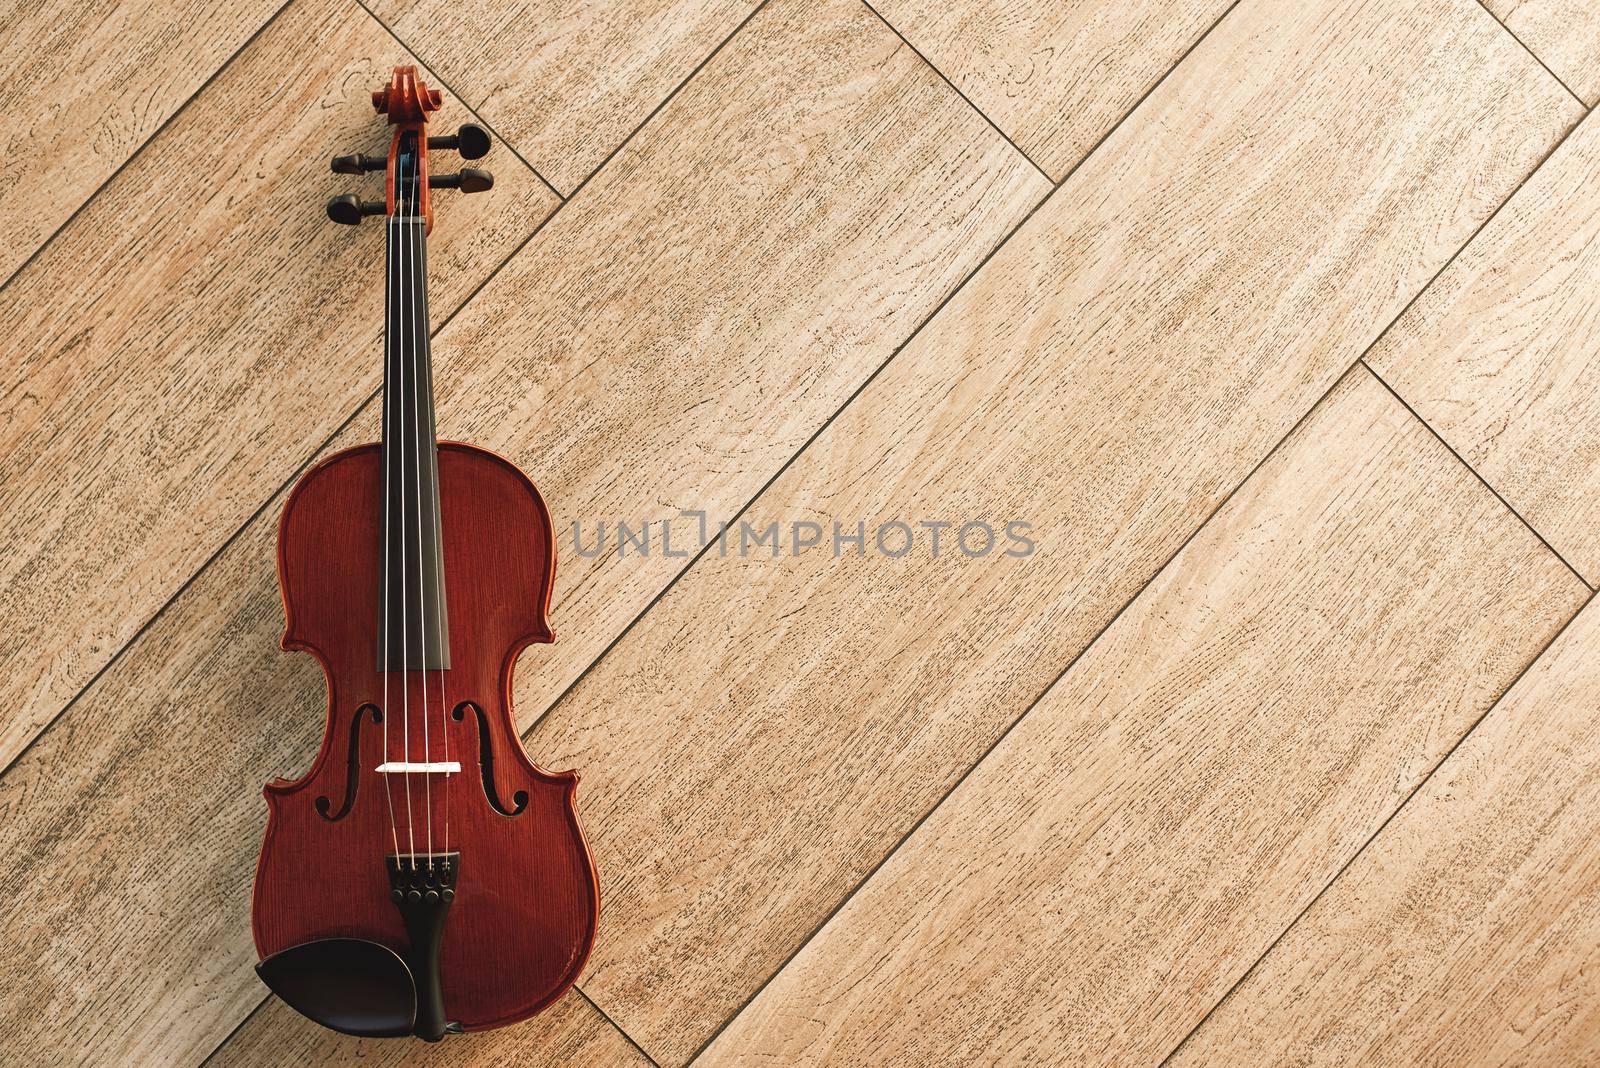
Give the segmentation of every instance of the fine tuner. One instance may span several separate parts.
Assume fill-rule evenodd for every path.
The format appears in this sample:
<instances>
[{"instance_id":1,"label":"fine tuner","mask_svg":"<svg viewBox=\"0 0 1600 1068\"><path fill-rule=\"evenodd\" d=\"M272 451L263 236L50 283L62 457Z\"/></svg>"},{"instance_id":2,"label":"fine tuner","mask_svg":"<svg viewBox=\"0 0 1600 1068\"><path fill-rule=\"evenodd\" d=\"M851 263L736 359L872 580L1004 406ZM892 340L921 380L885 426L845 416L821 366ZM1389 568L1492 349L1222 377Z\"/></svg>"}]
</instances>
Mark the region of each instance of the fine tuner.
<instances>
[{"instance_id":1,"label":"fine tuner","mask_svg":"<svg viewBox=\"0 0 1600 1068\"><path fill-rule=\"evenodd\" d=\"M478 159L487 154L491 146L490 135L484 127L469 123L458 126L456 134L426 137L427 150L456 150L465 159ZM392 214L392 195L384 200L364 200L354 193L335 196L328 201L326 209L331 221L344 225L357 225L366 217ZM456 189L469 194L487 191L493 187L493 175L485 169L464 167L458 173L427 176L427 189ZM390 157L356 153L332 157L330 168L335 173L360 175L372 172L388 172ZM387 92L374 93L374 106L381 113L387 112ZM431 204L426 212L431 227ZM431 99L427 102L437 108L438 103Z\"/></svg>"}]
</instances>

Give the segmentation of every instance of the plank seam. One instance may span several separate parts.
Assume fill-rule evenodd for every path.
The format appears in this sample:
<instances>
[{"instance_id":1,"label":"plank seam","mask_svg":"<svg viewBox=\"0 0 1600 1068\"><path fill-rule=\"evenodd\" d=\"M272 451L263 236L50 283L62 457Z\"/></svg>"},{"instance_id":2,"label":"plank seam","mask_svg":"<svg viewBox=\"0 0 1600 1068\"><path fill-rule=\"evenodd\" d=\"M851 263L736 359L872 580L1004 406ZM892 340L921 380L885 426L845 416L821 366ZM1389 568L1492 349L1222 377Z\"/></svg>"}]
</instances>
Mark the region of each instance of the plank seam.
<instances>
[{"instance_id":1,"label":"plank seam","mask_svg":"<svg viewBox=\"0 0 1600 1068\"><path fill-rule=\"evenodd\" d=\"M244 1015L228 1034L205 1058L198 1068L207 1068L224 1047L234 1039L254 1017L260 1013L273 996L269 993L266 997L259 1001L257 1005Z\"/></svg>"},{"instance_id":2,"label":"plank seam","mask_svg":"<svg viewBox=\"0 0 1600 1068\"><path fill-rule=\"evenodd\" d=\"M66 218L0 285L0 294L50 246L73 222L84 209L91 203L167 129L236 59L261 36L295 0L285 1L230 55L120 164Z\"/></svg>"},{"instance_id":3,"label":"plank seam","mask_svg":"<svg viewBox=\"0 0 1600 1068\"><path fill-rule=\"evenodd\" d=\"M736 522L871 383L993 257L1123 124L1155 90L1242 0L1234 0L1208 29L1180 55L1163 75L1153 83L1118 121L1096 141L1028 212L938 304L843 403L747 502L734 513L729 522ZM706 553L707 547L702 547L666 585L550 704L521 735L526 742L537 727L567 696Z\"/></svg>"},{"instance_id":4,"label":"plank seam","mask_svg":"<svg viewBox=\"0 0 1600 1068\"><path fill-rule=\"evenodd\" d=\"M614 1019L578 985L574 984L573 989L613 1028L626 1039L631 1046L654 1068L660 1068L659 1063L626 1031L618 1025Z\"/></svg>"},{"instance_id":5,"label":"plank seam","mask_svg":"<svg viewBox=\"0 0 1600 1068\"><path fill-rule=\"evenodd\" d=\"M1356 368L1353 362L1295 422L1288 431L1219 502L1168 557L1153 571L1040 692L1000 733L978 757L851 889L779 966L692 1056L691 1063L706 1051L715 1040L803 950L956 791L1139 598L1250 480L1307 421L1322 403Z\"/></svg>"},{"instance_id":6,"label":"plank seam","mask_svg":"<svg viewBox=\"0 0 1600 1068\"><path fill-rule=\"evenodd\" d=\"M0 773L0 778L13 767L139 639L211 565L327 448L381 393L381 386L355 407L353 411L223 544L95 675L35 736ZM591 171L477 287L429 335L434 338L458 316L506 264L516 257L639 132L766 6L769 0L761 0L747 16ZM270 992L242 1019L201 1063L208 1064L271 998ZM611 1017L580 988L579 992L610 1022ZM620 1033L637 1047L629 1033L611 1021ZM409 46L396 35L395 40L414 56ZM640 1050L652 1064L656 1063L641 1046ZM427 64L417 55L419 63Z\"/></svg>"},{"instance_id":7,"label":"plank seam","mask_svg":"<svg viewBox=\"0 0 1600 1068\"><path fill-rule=\"evenodd\" d=\"M1507 34L1531 57L1581 106L1587 111L1592 105L1586 101L1546 64L1540 56L1488 6L1485 0L1476 0L1478 6L1496 22L1503 31Z\"/></svg>"},{"instance_id":8,"label":"plank seam","mask_svg":"<svg viewBox=\"0 0 1600 1068\"><path fill-rule=\"evenodd\" d=\"M971 774L1075 665L1116 621L1182 552L1250 480L1262 466L1270 460L1293 436L1332 392L1359 367L1365 367L1365 360L1370 353L1431 286L1436 282L1517 194L1532 176L1539 171L1548 160L1582 122L1582 116L1575 120L1536 161L1533 166L1459 246L1405 304L1395 316L1374 336L1372 340L1278 441L1251 469L1244 477L1194 529L1177 548L1145 581L1095 634L1083 648L1069 660L1062 670L1018 716L1008 725L994 741L936 802L921 816L899 840L845 895L764 981L721 1024L690 1058L691 1064L701 1056L723 1032L798 955L873 877L960 786ZM1238 5L1238 0L1234 2L1168 70L1134 106L1085 156L1062 181L1062 186L1084 161L1092 155L1139 106L1183 61ZM1043 199L1048 200L1055 190ZM1043 206L1043 200L1034 210Z\"/></svg>"},{"instance_id":9,"label":"plank seam","mask_svg":"<svg viewBox=\"0 0 1600 1068\"><path fill-rule=\"evenodd\" d=\"M1457 462L1474 476L1495 498L1514 517L1590 592L1594 592L1595 588L1518 510L1514 508L1498 490L1471 464L1374 368L1362 356L1362 362L1367 370L1394 398L1398 403L1442 445Z\"/></svg>"},{"instance_id":10,"label":"plank seam","mask_svg":"<svg viewBox=\"0 0 1600 1068\"><path fill-rule=\"evenodd\" d=\"M381 386L356 405L354 409L219 547L185 581L84 685L0 770L0 778L10 771L28 752L168 610L178 599L265 510L283 491L292 485L381 393ZM475 299L479 292L548 225L552 222L562 209L687 83L712 58L768 3L762 0L757 6L636 128L581 182L545 216L523 241L494 268L429 335L434 339ZM396 36L403 48L426 67L425 62Z\"/></svg>"},{"instance_id":11,"label":"plank seam","mask_svg":"<svg viewBox=\"0 0 1600 1068\"><path fill-rule=\"evenodd\" d=\"M703 69L767 6L768 0L760 0L739 24L725 37L646 115L644 119L603 158L574 188L570 196L574 196L632 141L633 137L656 117L679 93Z\"/></svg>"},{"instance_id":12,"label":"plank seam","mask_svg":"<svg viewBox=\"0 0 1600 1068\"><path fill-rule=\"evenodd\" d=\"M729 525L736 523L882 373L904 348L913 341L932 318L936 316L1053 195L1059 185L1051 188L1028 211L984 256L914 329L851 393L845 400L754 493L727 521ZM526 742L541 723L604 659L707 553L716 544L714 540L699 548L687 562L618 633L528 727L521 736Z\"/></svg>"},{"instance_id":13,"label":"plank seam","mask_svg":"<svg viewBox=\"0 0 1600 1068\"><path fill-rule=\"evenodd\" d=\"M564 201L574 196L620 152L644 126L648 124L723 48L731 40L766 6L768 0L760 0L737 25L671 89L629 133L568 193L564 194L552 183L545 179L509 140L496 134L518 158L524 162L556 196ZM445 81L438 69L422 60L419 52L404 41L397 32L367 7L365 0L356 0L392 37L433 71L443 86L482 120L482 115ZM494 132L485 118L484 125Z\"/></svg>"},{"instance_id":14,"label":"plank seam","mask_svg":"<svg viewBox=\"0 0 1600 1068\"><path fill-rule=\"evenodd\" d=\"M445 80L443 74L435 67L422 58L420 53L399 36L394 29L372 10L364 0L355 0L358 6L398 44L421 63L439 83L476 119L485 127L492 136L506 146L519 161L560 201L567 199L510 141L499 133L482 114Z\"/></svg>"},{"instance_id":15,"label":"plank seam","mask_svg":"<svg viewBox=\"0 0 1600 1068\"><path fill-rule=\"evenodd\" d=\"M1474 721L1370 835L1254 961L1189 1031L1159 1064L1158 1068L1165 1068L1218 1011L1240 988L1284 939L1335 884L1431 779L1437 771L1466 741L1483 721L1487 719L1527 673L1561 637L1595 597L1592 589L1571 615L1517 673L1506 687Z\"/></svg>"},{"instance_id":16,"label":"plank seam","mask_svg":"<svg viewBox=\"0 0 1600 1068\"><path fill-rule=\"evenodd\" d=\"M933 72L1000 136L1008 144L1041 175L1053 185L1060 184L1055 179L1015 142L1013 138L980 108L948 77L902 33L868 0L861 0L862 4Z\"/></svg>"},{"instance_id":17,"label":"plank seam","mask_svg":"<svg viewBox=\"0 0 1600 1068\"><path fill-rule=\"evenodd\" d=\"M641 1056L655 1068L660 1068L659 1064L586 993L576 983L571 989L590 1005L601 1018L621 1035ZM206 1068L221 1051L267 1004L273 998L270 994L241 1019L241 1020L201 1063L200 1068Z\"/></svg>"},{"instance_id":18,"label":"plank seam","mask_svg":"<svg viewBox=\"0 0 1600 1068\"><path fill-rule=\"evenodd\" d=\"M193 584L263 513L280 494L294 483L353 422L381 393L381 386L354 407L351 412L263 502L196 569L59 711L52 716L0 771L0 778L7 774L60 719L118 662ZM558 203L510 253L496 265L430 333L430 338L436 337L477 295L559 212L566 202L558 199ZM407 52L421 63L421 59L407 48Z\"/></svg>"}]
</instances>

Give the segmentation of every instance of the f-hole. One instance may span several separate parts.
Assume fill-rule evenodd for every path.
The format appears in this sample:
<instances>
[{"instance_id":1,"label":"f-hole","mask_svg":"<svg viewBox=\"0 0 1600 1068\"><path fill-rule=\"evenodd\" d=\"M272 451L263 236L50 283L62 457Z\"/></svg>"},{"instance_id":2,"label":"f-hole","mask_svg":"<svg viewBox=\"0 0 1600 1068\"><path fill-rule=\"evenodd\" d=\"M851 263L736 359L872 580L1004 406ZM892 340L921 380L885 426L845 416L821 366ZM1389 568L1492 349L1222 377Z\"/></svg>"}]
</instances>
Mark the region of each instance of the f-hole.
<instances>
[{"instance_id":1,"label":"f-hole","mask_svg":"<svg viewBox=\"0 0 1600 1068\"><path fill-rule=\"evenodd\" d=\"M527 791L517 790L513 796L513 807L508 809L498 796L493 774L494 760L492 745L488 730L487 715L481 707L470 701L464 701L455 707L452 714L455 720L462 721L468 709L475 713L478 729L481 778L485 794L490 805L501 814L509 817L518 815L526 808L528 801Z\"/></svg>"},{"instance_id":2,"label":"f-hole","mask_svg":"<svg viewBox=\"0 0 1600 1068\"><path fill-rule=\"evenodd\" d=\"M360 727L364 714L370 712L373 724L381 722L382 715L377 706L371 703L360 705L354 714L349 735L347 762L347 774L344 799L338 811L330 815L331 802L327 796L317 796L314 803L319 814L330 822L336 822L344 818L351 811L356 795L359 776L359 745Z\"/></svg>"}]
</instances>

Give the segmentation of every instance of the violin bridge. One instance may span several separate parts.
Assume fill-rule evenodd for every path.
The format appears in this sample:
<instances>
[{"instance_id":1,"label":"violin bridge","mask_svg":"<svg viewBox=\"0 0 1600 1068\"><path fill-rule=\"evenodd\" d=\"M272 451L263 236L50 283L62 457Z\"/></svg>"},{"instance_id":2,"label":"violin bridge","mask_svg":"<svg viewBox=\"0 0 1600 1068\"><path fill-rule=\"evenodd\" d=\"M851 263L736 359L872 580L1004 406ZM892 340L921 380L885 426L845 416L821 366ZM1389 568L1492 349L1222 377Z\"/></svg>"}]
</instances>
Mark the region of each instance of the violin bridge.
<instances>
[{"instance_id":1,"label":"violin bridge","mask_svg":"<svg viewBox=\"0 0 1600 1068\"><path fill-rule=\"evenodd\" d=\"M375 770L379 774L452 774L461 772L461 764L455 761L411 762L391 762L379 764Z\"/></svg>"}]
</instances>

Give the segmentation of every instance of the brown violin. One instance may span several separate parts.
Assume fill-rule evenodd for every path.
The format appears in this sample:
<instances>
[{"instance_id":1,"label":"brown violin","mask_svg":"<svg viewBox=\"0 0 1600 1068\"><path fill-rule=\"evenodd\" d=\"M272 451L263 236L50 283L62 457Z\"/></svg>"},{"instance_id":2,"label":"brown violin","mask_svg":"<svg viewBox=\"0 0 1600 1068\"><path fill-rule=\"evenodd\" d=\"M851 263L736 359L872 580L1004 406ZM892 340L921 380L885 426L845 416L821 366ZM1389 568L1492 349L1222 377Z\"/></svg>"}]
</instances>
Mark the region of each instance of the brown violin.
<instances>
[{"instance_id":1,"label":"brown violin","mask_svg":"<svg viewBox=\"0 0 1600 1068\"><path fill-rule=\"evenodd\" d=\"M522 748L511 706L512 670L521 649L554 639L546 619L556 563L551 518L534 483L509 461L470 445L436 441L426 284L426 249L434 189L487 190L493 179L482 169L429 177L429 150L451 149L472 160L489 151L488 133L471 124L444 138L427 135L428 115L442 104L411 67L399 67L372 100L394 129L387 156L340 156L332 161L336 173L386 172L386 197L369 203L349 194L328 202L329 218L345 224L385 216L387 283L382 441L345 450L312 467L293 488L280 521L278 563L286 620L283 648L309 652L323 665L327 683L326 727L320 750L305 777L267 783L268 819L254 886L253 928L262 980L288 1004L320 1024L354 1035L440 1037L448 1033L503 1026L539 1012L573 984L588 955L598 917L598 885L574 806L576 773L549 774L534 765Z\"/></svg>"}]
</instances>

